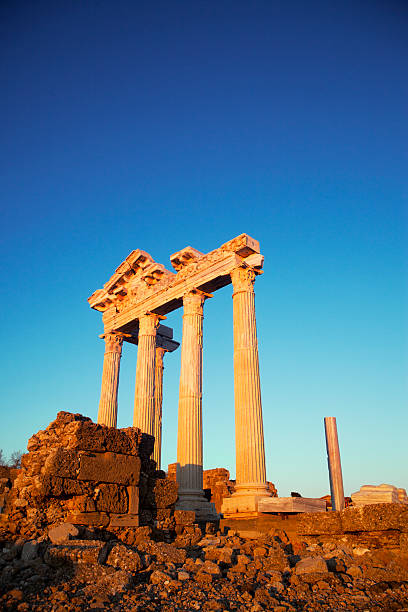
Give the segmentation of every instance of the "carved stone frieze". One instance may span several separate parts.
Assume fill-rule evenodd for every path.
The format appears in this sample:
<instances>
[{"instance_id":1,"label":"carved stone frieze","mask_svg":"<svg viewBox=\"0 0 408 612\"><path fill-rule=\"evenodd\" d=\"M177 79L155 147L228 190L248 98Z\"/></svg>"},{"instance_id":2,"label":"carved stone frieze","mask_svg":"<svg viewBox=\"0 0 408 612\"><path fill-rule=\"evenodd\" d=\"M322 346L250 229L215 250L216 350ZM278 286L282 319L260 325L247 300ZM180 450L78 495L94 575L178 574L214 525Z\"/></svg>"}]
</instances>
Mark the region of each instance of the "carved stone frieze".
<instances>
[{"instance_id":1,"label":"carved stone frieze","mask_svg":"<svg viewBox=\"0 0 408 612\"><path fill-rule=\"evenodd\" d=\"M205 292L211 292L231 282L230 273L242 264L246 264L257 273L260 273L263 263L263 257L259 252L259 243L248 235L242 234L205 255L192 247L187 247L172 255L170 260L177 273L168 270L161 264L154 261L148 253L136 249L125 259L102 289L95 291L88 300L92 308L104 312L103 320L106 331L123 328L139 318L146 310L165 314L182 305L184 295L195 288L201 289Z\"/></svg>"}]
</instances>

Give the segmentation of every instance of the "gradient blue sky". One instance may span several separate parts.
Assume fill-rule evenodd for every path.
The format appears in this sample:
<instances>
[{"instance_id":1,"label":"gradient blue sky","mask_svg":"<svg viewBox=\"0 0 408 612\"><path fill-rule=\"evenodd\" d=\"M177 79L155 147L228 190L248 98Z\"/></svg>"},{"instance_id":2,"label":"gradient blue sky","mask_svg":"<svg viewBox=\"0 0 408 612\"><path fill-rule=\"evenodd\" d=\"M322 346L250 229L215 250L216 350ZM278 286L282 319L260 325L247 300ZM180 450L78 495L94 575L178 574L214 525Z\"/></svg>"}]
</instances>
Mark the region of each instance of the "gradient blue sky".
<instances>
[{"instance_id":1,"label":"gradient blue sky","mask_svg":"<svg viewBox=\"0 0 408 612\"><path fill-rule=\"evenodd\" d=\"M328 492L323 416L337 416L346 494L366 484L387 482L408 488L407 403L407 108L408 10L405 1L243 2L36 1L2 0L0 14L2 268L1 447L7 452L25 448L28 437L51 421L59 410L80 412L96 419L104 348L100 313L90 310L86 298L104 283L132 249L141 248L170 268L169 255L189 244L205 253L245 231L260 241L266 272L255 284L268 477L283 496L293 490L316 497ZM204 468L226 466L235 474L231 287L226 287L206 303L204 338ZM176 461L179 352L165 357L163 463ZM123 353L119 397L119 426L131 425L137 348L126 345ZM166 318L181 340L181 310Z\"/></svg>"}]
</instances>

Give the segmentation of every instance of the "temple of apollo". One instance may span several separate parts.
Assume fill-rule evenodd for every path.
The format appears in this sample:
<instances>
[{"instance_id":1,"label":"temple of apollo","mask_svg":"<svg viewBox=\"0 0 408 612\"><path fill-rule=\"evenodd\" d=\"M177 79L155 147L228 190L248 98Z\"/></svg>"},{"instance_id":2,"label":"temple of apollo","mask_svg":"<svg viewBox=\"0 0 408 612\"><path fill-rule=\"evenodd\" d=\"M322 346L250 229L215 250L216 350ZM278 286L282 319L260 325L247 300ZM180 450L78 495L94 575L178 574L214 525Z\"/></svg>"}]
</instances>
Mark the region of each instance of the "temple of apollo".
<instances>
[{"instance_id":1,"label":"temple of apollo","mask_svg":"<svg viewBox=\"0 0 408 612\"><path fill-rule=\"evenodd\" d=\"M179 486L178 509L195 510L198 519L216 517L215 507L204 497L203 482L202 373L204 304L216 290L232 283L233 312L236 480L236 489L232 496L224 499L222 509L223 516L257 512L259 500L270 496L267 487L255 306L254 281L262 273L263 261L258 242L246 234L242 234L205 255L190 246L170 256L173 272L153 260L149 254L139 249L132 251L102 288L94 292L88 300L91 307L102 312L105 347L101 393L98 414L98 423L116 427L117 423L119 374L123 343L138 344L133 421L134 426L155 437L154 460L160 469L162 436L163 361L165 354L175 351L180 345L173 338L173 330L161 323L169 312L183 308L183 322L178 412L177 463L177 479Z\"/></svg>"}]
</instances>

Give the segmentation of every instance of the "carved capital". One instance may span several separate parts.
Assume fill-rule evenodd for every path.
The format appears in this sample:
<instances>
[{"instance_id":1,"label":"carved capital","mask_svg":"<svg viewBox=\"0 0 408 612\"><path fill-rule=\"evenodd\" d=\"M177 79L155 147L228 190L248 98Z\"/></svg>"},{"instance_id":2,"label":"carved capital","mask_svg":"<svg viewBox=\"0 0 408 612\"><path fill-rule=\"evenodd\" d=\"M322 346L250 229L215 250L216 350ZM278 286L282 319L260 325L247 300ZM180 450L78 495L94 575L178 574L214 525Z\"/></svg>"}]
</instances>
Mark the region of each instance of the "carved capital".
<instances>
[{"instance_id":1,"label":"carved capital","mask_svg":"<svg viewBox=\"0 0 408 612\"><path fill-rule=\"evenodd\" d=\"M159 327L161 318L163 318L156 314L152 313L147 313L139 318L139 338L141 335L148 336L156 336L157 328Z\"/></svg>"},{"instance_id":2,"label":"carved capital","mask_svg":"<svg viewBox=\"0 0 408 612\"><path fill-rule=\"evenodd\" d=\"M236 268L231 272L231 276L234 292L235 293L244 292L253 293L255 288L253 286L255 281L256 275L255 271L252 268L241 266Z\"/></svg>"},{"instance_id":3,"label":"carved capital","mask_svg":"<svg viewBox=\"0 0 408 612\"><path fill-rule=\"evenodd\" d=\"M205 300L207 296L202 292L197 290L193 290L193 291L186 293L183 297L184 315L192 315L194 314L203 316L203 305Z\"/></svg>"},{"instance_id":4,"label":"carved capital","mask_svg":"<svg viewBox=\"0 0 408 612\"><path fill-rule=\"evenodd\" d=\"M113 332L105 335L104 337L105 341L105 353L117 353L121 354L123 342L123 336L119 334Z\"/></svg>"}]
</instances>

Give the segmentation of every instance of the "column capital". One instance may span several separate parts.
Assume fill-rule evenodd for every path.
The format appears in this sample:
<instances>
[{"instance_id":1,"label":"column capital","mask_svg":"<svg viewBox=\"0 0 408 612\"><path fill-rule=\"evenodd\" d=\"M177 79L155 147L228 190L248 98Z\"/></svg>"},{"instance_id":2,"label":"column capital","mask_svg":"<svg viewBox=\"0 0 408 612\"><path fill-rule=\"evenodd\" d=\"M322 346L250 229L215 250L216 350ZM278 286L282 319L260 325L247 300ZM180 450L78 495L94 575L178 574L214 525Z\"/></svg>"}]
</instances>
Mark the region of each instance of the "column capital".
<instances>
[{"instance_id":1,"label":"column capital","mask_svg":"<svg viewBox=\"0 0 408 612\"><path fill-rule=\"evenodd\" d=\"M234 294L241 292L254 293L254 288L253 286L257 275L254 269L250 267L246 266L239 266L233 270L230 274L234 290Z\"/></svg>"},{"instance_id":2,"label":"column capital","mask_svg":"<svg viewBox=\"0 0 408 612\"><path fill-rule=\"evenodd\" d=\"M112 332L102 336L105 341L105 353L121 353L122 349L123 341L123 337L120 333Z\"/></svg>"},{"instance_id":3,"label":"column capital","mask_svg":"<svg viewBox=\"0 0 408 612\"><path fill-rule=\"evenodd\" d=\"M213 296L212 295L201 291L197 289L194 289L184 294L183 298L184 314L194 314L203 315L203 305L206 299Z\"/></svg>"},{"instance_id":4,"label":"column capital","mask_svg":"<svg viewBox=\"0 0 408 612\"><path fill-rule=\"evenodd\" d=\"M155 336L158 328L160 324L160 320L165 318L157 314L148 312L143 315L139 317L139 338L141 335L146 336Z\"/></svg>"}]
</instances>

